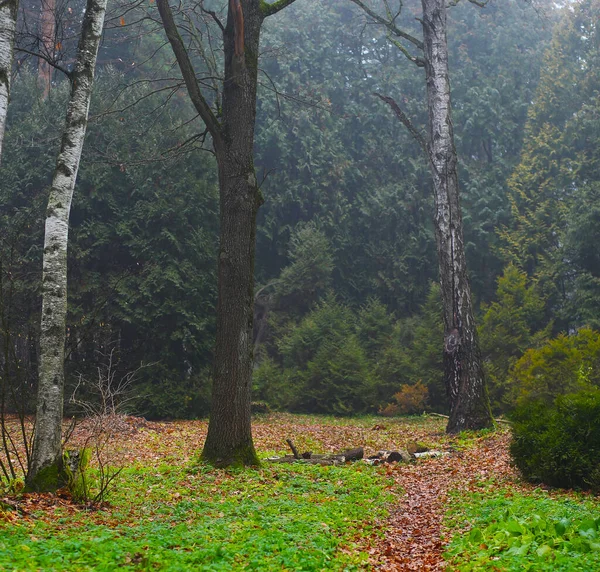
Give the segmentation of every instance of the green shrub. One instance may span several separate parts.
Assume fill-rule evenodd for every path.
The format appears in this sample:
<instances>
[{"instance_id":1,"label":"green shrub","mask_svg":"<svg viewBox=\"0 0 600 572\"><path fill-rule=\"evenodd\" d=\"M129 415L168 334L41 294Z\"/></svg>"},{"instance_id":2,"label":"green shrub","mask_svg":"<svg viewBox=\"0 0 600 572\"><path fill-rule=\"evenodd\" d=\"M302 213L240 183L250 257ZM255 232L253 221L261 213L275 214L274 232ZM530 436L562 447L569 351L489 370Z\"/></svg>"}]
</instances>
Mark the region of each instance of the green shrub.
<instances>
[{"instance_id":1,"label":"green shrub","mask_svg":"<svg viewBox=\"0 0 600 572\"><path fill-rule=\"evenodd\" d=\"M556 487L573 488L596 489L600 488L600 390L594 388L589 390L557 397L552 406L542 399L521 403L513 413L513 438L510 448L510 452L515 463L526 479L533 481L540 481Z\"/></svg>"},{"instance_id":2,"label":"green shrub","mask_svg":"<svg viewBox=\"0 0 600 572\"><path fill-rule=\"evenodd\" d=\"M292 398L289 408L295 411L347 415L375 410L377 405L377 379L373 372L373 364L360 342L356 333L356 319L351 309L337 301L331 293L284 336L277 344L283 363L284 369L277 383L277 369L266 363L255 374L255 384L264 392L268 386L275 387L279 382L282 392L290 391ZM265 394L261 397L271 403L273 397Z\"/></svg>"},{"instance_id":3,"label":"green shrub","mask_svg":"<svg viewBox=\"0 0 600 572\"><path fill-rule=\"evenodd\" d=\"M296 372L293 378L301 389L293 408L300 411L323 413L332 413L336 415L348 415L366 412L375 408L376 398L375 388L376 382L372 374L370 364L355 335L351 335L345 339L331 339L324 341L313 359L307 365L305 370Z\"/></svg>"},{"instance_id":4,"label":"green shrub","mask_svg":"<svg viewBox=\"0 0 600 572\"><path fill-rule=\"evenodd\" d=\"M141 382L133 388L135 398L132 402L132 411L149 419L189 419L207 415L210 409L211 381L209 368L200 369L196 374L189 377L182 375L177 375L176 371L160 364L156 364L141 376Z\"/></svg>"},{"instance_id":5,"label":"green shrub","mask_svg":"<svg viewBox=\"0 0 600 572\"><path fill-rule=\"evenodd\" d=\"M560 395L586 390L600 385L600 333L588 328L583 328L575 334L568 336L562 334L546 343L538 349L530 349L520 358L512 369L510 381L516 401L543 399L548 403Z\"/></svg>"},{"instance_id":6,"label":"green shrub","mask_svg":"<svg viewBox=\"0 0 600 572\"><path fill-rule=\"evenodd\" d=\"M277 364L274 360L267 356L255 367L252 378L253 382L252 394L253 400L264 402L271 408L278 410L286 410L294 399L295 389L289 379L289 373L283 370Z\"/></svg>"},{"instance_id":7,"label":"green shrub","mask_svg":"<svg viewBox=\"0 0 600 572\"><path fill-rule=\"evenodd\" d=\"M439 284L432 283L426 301L418 315L400 319L395 323L388 342L381 352L381 356L376 364L375 373L381 380L380 385L387 393L380 391L380 403L387 403L403 384L412 386L419 380L427 387L429 405L434 410L443 412L447 411L447 403L446 392L443 380L443 357L442 346L444 329Z\"/></svg>"}]
</instances>

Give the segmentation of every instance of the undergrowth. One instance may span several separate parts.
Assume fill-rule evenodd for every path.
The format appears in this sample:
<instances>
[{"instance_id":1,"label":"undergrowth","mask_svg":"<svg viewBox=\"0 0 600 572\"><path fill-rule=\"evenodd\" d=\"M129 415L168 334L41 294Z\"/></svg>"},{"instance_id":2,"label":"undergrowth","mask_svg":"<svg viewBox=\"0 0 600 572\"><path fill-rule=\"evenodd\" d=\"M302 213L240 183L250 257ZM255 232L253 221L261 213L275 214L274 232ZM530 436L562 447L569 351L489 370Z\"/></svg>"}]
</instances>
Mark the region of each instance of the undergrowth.
<instances>
[{"instance_id":1,"label":"undergrowth","mask_svg":"<svg viewBox=\"0 0 600 572\"><path fill-rule=\"evenodd\" d=\"M381 470L361 464L341 467L299 466L267 466L259 470L221 471L199 466L190 470L167 465L156 468L141 466L125 469L112 496L110 509L88 512L57 506L52 515L9 524L0 523L0 570L113 570L121 568L163 570L354 570L362 568L367 560L366 547L357 540L377 533L377 522L386 516L386 506L391 500L387 480Z\"/></svg>"},{"instance_id":2,"label":"undergrowth","mask_svg":"<svg viewBox=\"0 0 600 572\"><path fill-rule=\"evenodd\" d=\"M526 494L496 485L493 481L487 481L480 490L466 494L464 490L456 491L452 496L445 523L446 528L454 532L445 556L451 564L453 570L464 572L482 570L509 571L583 571L600 570L600 508L596 499L572 493L554 493L551 497L547 491L536 489Z\"/></svg>"}]
</instances>

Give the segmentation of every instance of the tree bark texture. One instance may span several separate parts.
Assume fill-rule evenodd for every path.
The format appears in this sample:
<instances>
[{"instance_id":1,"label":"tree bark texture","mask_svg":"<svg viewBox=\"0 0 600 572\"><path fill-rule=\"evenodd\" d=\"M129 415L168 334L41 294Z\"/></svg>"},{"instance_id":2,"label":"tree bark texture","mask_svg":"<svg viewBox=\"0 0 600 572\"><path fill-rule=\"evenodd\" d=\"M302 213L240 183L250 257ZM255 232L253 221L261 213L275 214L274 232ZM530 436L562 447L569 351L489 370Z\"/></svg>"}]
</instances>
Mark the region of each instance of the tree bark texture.
<instances>
[{"instance_id":1,"label":"tree bark texture","mask_svg":"<svg viewBox=\"0 0 600 572\"><path fill-rule=\"evenodd\" d=\"M62 462L61 445L64 387L64 357L67 302L67 257L69 214L86 131L98 49L103 28L107 0L87 0L74 71L71 76L71 90L64 129L50 192L46 216L43 258L42 307L37 406L32 458L27 481L29 488L37 490L51 490L58 485Z\"/></svg>"},{"instance_id":2,"label":"tree bark texture","mask_svg":"<svg viewBox=\"0 0 600 572\"><path fill-rule=\"evenodd\" d=\"M9 100L10 95L11 79L17 16L18 12L18 0L7 0L4 2L0 3L0 161L2 156L3 143Z\"/></svg>"},{"instance_id":3,"label":"tree bark texture","mask_svg":"<svg viewBox=\"0 0 600 572\"><path fill-rule=\"evenodd\" d=\"M224 58L221 117L217 117L203 95L185 45L179 33L167 0L156 0L166 33L177 60L191 100L212 136L218 168L220 196L220 241L218 265L218 287L217 324L213 378L212 404L208 431L202 454L203 460L218 466L258 464L251 431L251 380L253 357L253 300L256 217L262 200L255 173L253 154L260 30L265 17L290 4L294 0L283 0L269 5L259 0L229 0L226 25L222 26Z\"/></svg>"},{"instance_id":4,"label":"tree bark texture","mask_svg":"<svg viewBox=\"0 0 600 572\"><path fill-rule=\"evenodd\" d=\"M253 444L251 429L251 383L253 356L254 269L256 218L262 199L258 188L253 159L254 132L260 31L264 17L259 1L253 0L236 2L232 0L229 4L228 18L224 33L225 73L223 96L222 148L215 146L219 171L220 197L220 242L218 268L218 291L216 339L212 402L208 432L202 455L203 459L216 465L253 465L258 463ZM242 22L237 10L241 10L243 17L243 37L238 27Z\"/></svg>"},{"instance_id":5,"label":"tree bark texture","mask_svg":"<svg viewBox=\"0 0 600 572\"><path fill-rule=\"evenodd\" d=\"M435 229L439 264L445 328L444 351L444 370L445 382L450 404L450 416L446 432L453 433L468 429L479 429L494 426L487 393L472 306L472 299L466 264L457 172L457 154L455 149L451 113L450 89L446 32L446 11L445 0L422 0L426 82L428 102L429 126L428 151L433 179L435 202Z\"/></svg>"}]
</instances>

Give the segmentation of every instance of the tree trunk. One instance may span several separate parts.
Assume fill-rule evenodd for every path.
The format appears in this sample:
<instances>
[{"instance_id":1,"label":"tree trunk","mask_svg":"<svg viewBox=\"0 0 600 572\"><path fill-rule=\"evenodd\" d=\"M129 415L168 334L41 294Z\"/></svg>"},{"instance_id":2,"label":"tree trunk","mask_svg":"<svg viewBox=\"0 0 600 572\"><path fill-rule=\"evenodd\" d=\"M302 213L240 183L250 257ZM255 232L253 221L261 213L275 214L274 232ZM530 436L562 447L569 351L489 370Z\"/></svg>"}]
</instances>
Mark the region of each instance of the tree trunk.
<instances>
[{"instance_id":1,"label":"tree trunk","mask_svg":"<svg viewBox=\"0 0 600 572\"><path fill-rule=\"evenodd\" d=\"M422 0L424 49L429 121L429 133L428 150L434 185L435 205L435 223L445 327L444 352L444 377L450 404L450 416L447 428L447 433L455 433L467 429L479 429L494 426L484 377L473 312L471 294L466 265L462 221L459 199L457 160L451 116L450 89L446 32L446 11L445 0Z\"/></svg>"},{"instance_id":2,"label":"tree trunk","mask_svg":"<svg viewBox=\"0 0 600 572\"><path fill-rule=\"evenodd\" d=\"M67 300L67 256L69 213L86 130L98 48L102 32L107 0L88 0L79 42L75 69L71 77L71 91L64 130L53 178L46 215L45 234L43 257L42 307L37 407L32 461L27 478L28 488L36 490L53 490L59 485L62 460L61 447L64 383L64 359Z\"/></svg>"},{"instance_id":3,"label":"tree trunk","mask_svg":"<svg viewBox=\"0 0 600 572\"><path fill-rule=\"evenodd\" d=\"M55 53L56 30L56 0L42 0L40 9L41 31L41 40L43 53L47 54L51 59ZM43 92L42 96L44 100L48 97L51 87L53 69L49 62L39 57L38 64L38 83Z\"/></svg>"},{"instance_id":4,"label":"tree trunk","mask_svg":"<svg viewBox=\"0 0 600 572\"><path fill-rule=\"evenodd\" d=\"M251 382L253 355L254 268L256 219L258 209L262 201L256 179L253 158L259 39L263 16L259 3L254 0L237 4L243 12L243 39L239 35L239 15L235 13L236 1L229 2L228 18L224 33L225 77L223 88L223 144L215 146L219 170L220 200L220 244L218 266L218 293L216 342L212 402L208 432L202 455L203 459L216 465L258 465L251 432Z\"/></svg>"},{"instance_id":5,"label":"tree trunk","mask_svg":"<svg viewBox=\"0 0 600 572\"><path fill-rule=\"evenodd\" d=\"M262 200L255 175L253 153L260 30L265 17L272 15L291 4L295 0L278 0L270 4L262 0L229 0L226 26L222 25L217 15L209 12L221 28L223 35L224 68L221 118L214 112L202 92L186 47L180 35L167 0L156 0L166 34L177 60L191 100L212 136L219 174L220 204L220 244L218 266L217 326L212 401L208 432L202 455L203 460L219 466L259 464L251 434L251 380L253 356L253 300L256 216Z\"/></svg>"},{"instance_id":6,"label":"tree trunk","mask_svg":"<svg viewBox=\"0 0 600 572\"><path fill-rule=\"evenodd\" d=\"M6 0L0 4L0 160L2 156L3 143L10 93L11 79L17 16L18 12L18 0Z\"/></svg>"}]
</instances>

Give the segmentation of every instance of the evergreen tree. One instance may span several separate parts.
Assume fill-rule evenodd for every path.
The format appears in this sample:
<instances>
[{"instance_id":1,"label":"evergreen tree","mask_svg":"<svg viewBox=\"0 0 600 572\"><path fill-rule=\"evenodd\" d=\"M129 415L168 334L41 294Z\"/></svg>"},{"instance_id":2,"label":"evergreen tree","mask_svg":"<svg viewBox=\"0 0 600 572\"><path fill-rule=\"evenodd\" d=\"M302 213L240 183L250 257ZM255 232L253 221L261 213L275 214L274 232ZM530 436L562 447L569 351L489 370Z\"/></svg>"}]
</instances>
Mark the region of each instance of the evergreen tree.
<instances>
[{"instance_id":1,"label":"evergreen tree","mask_svg":"<svg viewBox=\"0 0 600 572\"><path fill-rule=\"evenodd\" d=\"M539 344L549 334L551 324L543 328L544 300L537 292L535 284L527 285L527 275L512 264L505 269L502 277L498 279L497 300L485 309L480 329L480 336L483 356L489 381L490 396L494 409L498 412L505 411L507 405L505 401L509 371L526 350Z\"/></svg>"},{"instance_id":2,"label":"evergreen tree","mask_svg":"<svg viewBox=\"0 0 600 572\"><path fill-rule=\"evenodd\" d=\"M598 80L595 63L597 58L596 23L600 6L595 0L585 0L563 9L561 19L555 28L551 44L545 55L545 63L534 103L530 109L521 161L508 181L512 214L512 221L501 234L503 243L502 250L505 260L515 264L537 280L543 294L548 300L548 315L553 312L558 318L556 323L559 328L568 328L570 319L568 308L568 274L563 263L563 249L569 209L589 176L589 142L581 134L582 113L590 101L594 101Z\"/></svg>"}]
</instances>

